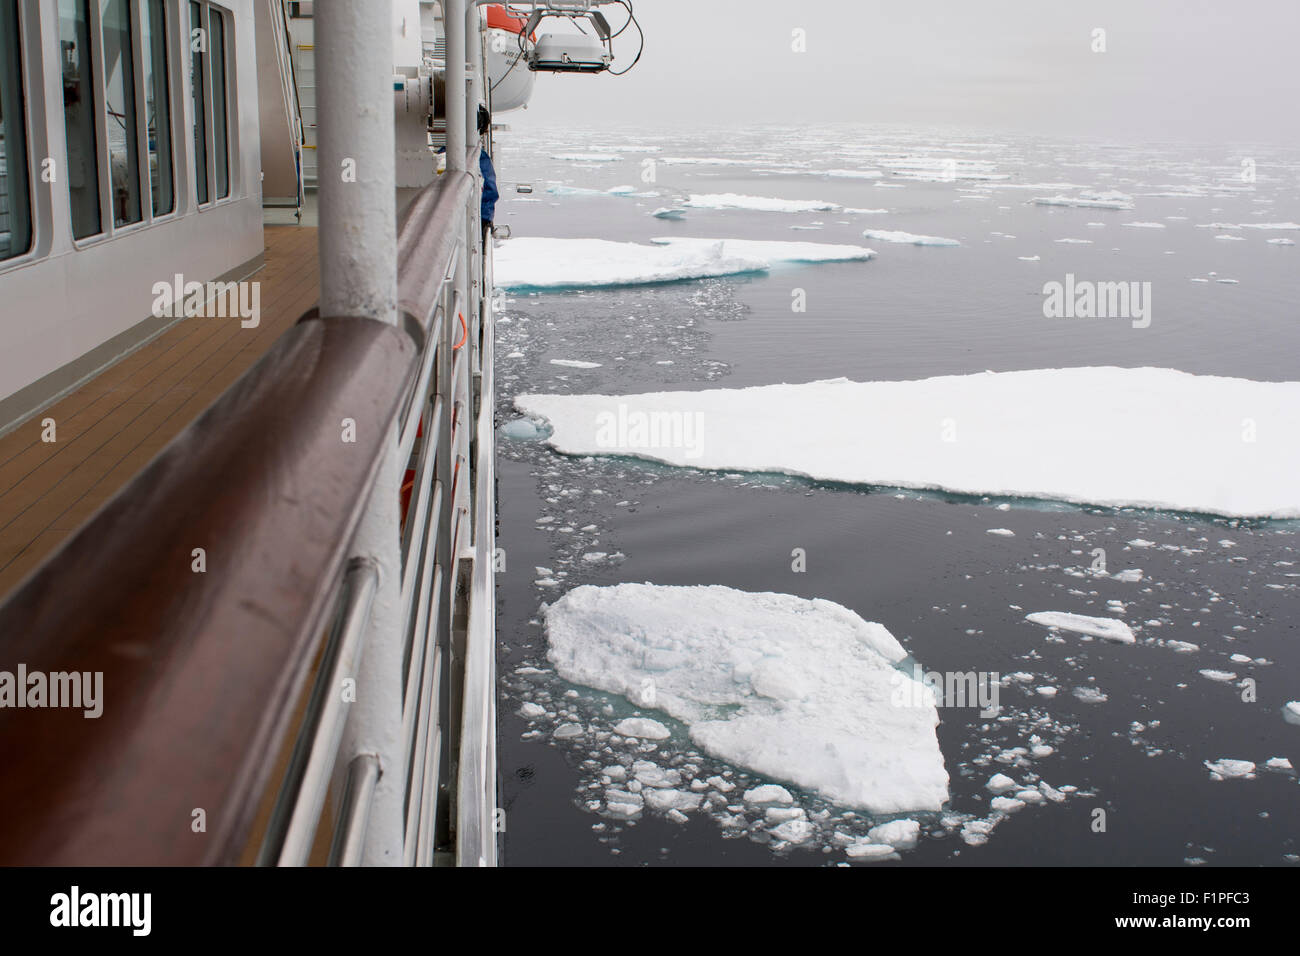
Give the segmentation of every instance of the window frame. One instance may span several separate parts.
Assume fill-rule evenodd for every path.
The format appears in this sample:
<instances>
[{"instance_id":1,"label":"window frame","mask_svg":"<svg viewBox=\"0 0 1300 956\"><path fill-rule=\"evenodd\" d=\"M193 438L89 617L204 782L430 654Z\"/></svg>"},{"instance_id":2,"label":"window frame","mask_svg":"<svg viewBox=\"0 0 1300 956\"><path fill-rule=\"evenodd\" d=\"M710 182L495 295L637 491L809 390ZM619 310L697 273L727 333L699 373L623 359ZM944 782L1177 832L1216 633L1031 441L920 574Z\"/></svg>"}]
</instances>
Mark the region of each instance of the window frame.
<instances>
[{"instance_id":1,"label":"window frame","mask_svg":"<svg viewBox=\"0 0 1300 956\"><path fill-rule=\"evenodd\" d=\"M108 145L107 89L108 85L107 65L104 55L103 22L103 0L89 0L90 53L93 59L91 74L96 105L96 167L98 171L101 231L92 235L71 239L74 249L81 249L173 219L183 214L176 178L177 162L174 66L175 60L174 37L170 22L166 22L168 4L164 4L164 27L169 105L168 119L173 189L172 211L159 215L154 215L152 178L149 174L148 121L144 75L143 17L147 15L146 0L127 0L133 25L130 47L132 57L134 102L136 115L137 175L140 181L141 217L139 221L118 225L113 222L111 163ZM66 131L63 143L65 165L67 160ZM69 218L69 237L72 232Z\"/></svg>"},{"instance_id":2,"label":"window frame","mask_svg":"<svg viewBox=\"0 0 1300 956\"><path fill-rule=\"evenodd\" d=\"M27 247L23 252L0 259L0 272L29 262L41 255L44 219L36 169L39 164L33 162L38 152L34 148L34 136L40 129L32 122L33 106L32 86L33 64L41 66L41 57L28 55L32 52L26 4L19 0L15 3L16 27L17 72L22 110L20 120L23 136L23 149L26 161L24 167L26 176L25 193L30 234ZM10 211L12 215L13 190L10 188ZM11 145L6 142L6 154Z\"/></svg>"},{"instance_id":3,"label":"window frame","mask_svg":"<svg viewBox=\"0 0 1300 956\"><path fill-rule=\"evenodd\" d=\"M149 223L171 219L180 214L182 207L178 178L175 112L175 75L173 43L174 32L169 9L174 6L165 0L161 3L163 21L161 27L165 74L162 86L167 92L167 116L169 165L171 181L171 210L160 214L154 214L154 202L152 170L147 167L150 160L147 98L150 92L145 85L144 68L146 51L143 25L148 20L150 0L132 0L136 5L137 21L141 26L135 38L138 68L137 73L137 101L139 113L140 153L145 162L141 172L142 180L148 184L147 192L149 214L145 221ZM150 63L151 77L156 70L158 64Z\"/></svg>"},{"instance_id":4,"label":"window frame","mask_svg":"<svg viewBox=\"0 0 1300 956\"><path fill-rule=\"evenodd\" d=\"M201 212L241 199L242 179L237 124L231 121L237 110L235 73L236 51L233 11L210 0L184 0L187 22L186 56L192 59L193 17L193 4L198 4L200 25L204 32L204 44L201 52L203 89L205 181L208 197L204 202L199 202L198 157L194 155L192 196L196 210ZM214 13L221 17L223 44L223 87L225 107L226 161L228 189L224 196L217 196L215 119L214 110L211 29L211 18ZM191 82L187 87L187 114L192 114L194 101ZM192 122L187 139L192 143L194 139ZM193 73L192 68L187 65L187 73Z\"/></svg>"}]
</instances>

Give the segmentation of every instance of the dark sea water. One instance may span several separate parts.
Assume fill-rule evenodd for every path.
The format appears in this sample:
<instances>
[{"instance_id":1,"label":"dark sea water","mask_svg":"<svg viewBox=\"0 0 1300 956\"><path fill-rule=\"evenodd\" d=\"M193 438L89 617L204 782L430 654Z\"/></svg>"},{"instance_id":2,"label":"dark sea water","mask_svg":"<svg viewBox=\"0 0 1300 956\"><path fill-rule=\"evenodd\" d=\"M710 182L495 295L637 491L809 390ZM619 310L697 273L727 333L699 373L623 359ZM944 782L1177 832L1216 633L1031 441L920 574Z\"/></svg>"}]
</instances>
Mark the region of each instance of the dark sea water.
<instances>
[{"instance_id":1,"label":"dark sea water","mask_svg":"<svg viewBox=\"0 0 1300 956\"><path fill-rule=\"evenodd\" d=\"M567 719L589 724L634 712L629 703L562 682L548 668L539 607L578 584L711 584L832 600L886 626L927 670L1008 674L997 719L968 708L941 708L938 735L951 785L947 814L913 814L925 831L918 846L876 866L965 864L1294 865L1300 858L1300 789L1295 772L1263 766L1277 756L1300 767L1300 727L1283 721L1282 704L1300 698L1300 525L817 484L782 476L692 472L629 459L573 459L539 441L499 438L499 538L507 568L498 578L500 757L506 864L822 865L847 862L843 850L820 838L798 847L775 847L759 827L726 832L704 811L679 824L648 811L635 821L612 820L598 808L600 768L613 761L589 736L556 741L551 732ZM1035 141L985 133L843 127L831 130L513 132L500 133L497 164L503 195L496 219L520 235L645 241L663 235L865 244L878 252L872 261L779 267L762 274L610 289L507 296L497 342L498 428L518 417L511 403L520 392L628 394L848 378L858 381L1085 365L1152 366L1269 381L1300 380L1300 246L1267 243L1300 231L1202 228L1212 223L1300 222L1300 153L1254 144L1100 144ZM1044 319L1042 286L1069 273L1086 280L1151 282L1152 324L1140 330L1124 319ZM691 210L680 223L651 218L650 211L688 193L733 193L888 209L885 214ZM1076 789L1065 798L999 817L985 844L963 842L961 821L991 819L986 781L994 773ZM827 176L824 171L954 157L1009 180L932 182ZM1023 618L1044 609L1123 618L1138 632L1132 647L1049 632ZM675 736L644 755L704 776L725 771L748 787L769 780L708 758ZM1069 186L1130 194L1134 210L1036 206L1029 199L1079 191ZM867 227L954 238L958 247L905 246L861 238ZM1256 778L1214 781L1204 763L1226 757L1256 762ZM1140 583L1088 574L1093 549L1105 548L1110 569L1142 568ZM602 190L627 184L661 197L550 194L550 185ZM622 161L593 163L550 157L621 148ZM791 549L807 550L807 572L791 571ZM791 313L792 289L806 290L807 312ZM728 164L666 164L672 157L731 160ZM800 792L809 813L840 811ZM601 363L592 370L550 364L552 358ZM518 715L525 701L547 708L541 719ZM1080 700L1071 690L1100 688L1104 701ZM1202 677L1202 668L1235 673L1227 682ZM643 159L654 159L655 182L642 181ZM1195 653L1175 653L1167 641L1196 643ZM1051 754L1028 756L1031 737Z\"/></svg>"}]
</instances>

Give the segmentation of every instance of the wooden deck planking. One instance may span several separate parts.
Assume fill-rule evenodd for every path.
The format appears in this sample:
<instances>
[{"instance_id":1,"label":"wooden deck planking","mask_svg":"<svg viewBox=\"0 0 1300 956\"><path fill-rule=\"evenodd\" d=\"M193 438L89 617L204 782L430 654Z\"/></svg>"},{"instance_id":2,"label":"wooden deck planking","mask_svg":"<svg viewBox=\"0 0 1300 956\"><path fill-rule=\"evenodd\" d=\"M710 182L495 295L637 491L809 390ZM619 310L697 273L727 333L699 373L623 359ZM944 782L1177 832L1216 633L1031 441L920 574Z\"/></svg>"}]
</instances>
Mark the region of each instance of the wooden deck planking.
<instances>
[{"instance_id":1,"label":"wooden deck planking","mask_svg":"<svg viewBox=\"0 0 1300 956\"><path fill-rule=\"evenodd\" d=\"M315 227L267 226L265 265L251 280L260 282L260 325L244 330L237 317L183 319L144 347L127 356L0 439L0 595L6 594L250 367L319 297L319 276ZM41 422L48 417L56 420L57 442L43 443Z\"/></svg>"}]
</instances>

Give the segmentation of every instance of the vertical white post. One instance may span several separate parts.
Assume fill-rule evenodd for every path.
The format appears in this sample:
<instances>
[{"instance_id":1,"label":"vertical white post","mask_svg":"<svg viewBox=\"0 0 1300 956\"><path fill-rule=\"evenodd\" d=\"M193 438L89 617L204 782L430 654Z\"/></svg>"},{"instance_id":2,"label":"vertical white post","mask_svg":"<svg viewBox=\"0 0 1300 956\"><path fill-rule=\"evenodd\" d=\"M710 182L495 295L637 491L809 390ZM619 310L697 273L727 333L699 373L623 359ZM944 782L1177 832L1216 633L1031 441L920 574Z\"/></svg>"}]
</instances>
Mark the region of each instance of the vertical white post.
<instances>
[{"instance_id":1,"label":"vertical white post","mask_svg":"<svg viewBox=\"0 0 1300 956\"><path fill-rule=\"evenodd\" d=\"M466 57L467 50L466 33L466 0L442 0L446 38L446 134L447 171L462 171L466 170L467 124Z\"/></svg>"},{"instance_id":2,"label":"vertical white post","mask_svg":"<svg viewBox=\"0 0 1300 956\"><path fill-rule=\"evenodd\" d=\"M396 325L397 315L394 109L391 20L388 10L375 11L376 3L325 2L314 7L319 117L319 244L322 315L365 317ZM372 558L379 567L380 579L337 766L340 778L356 754L376 754L380 770L364 840L363 865L398 865L402 862L404 759L400 742L403 650L400 617L400 548L398 435L393 428L370 502L353 543L353 555Z\"/></svg>"}]
</instances>

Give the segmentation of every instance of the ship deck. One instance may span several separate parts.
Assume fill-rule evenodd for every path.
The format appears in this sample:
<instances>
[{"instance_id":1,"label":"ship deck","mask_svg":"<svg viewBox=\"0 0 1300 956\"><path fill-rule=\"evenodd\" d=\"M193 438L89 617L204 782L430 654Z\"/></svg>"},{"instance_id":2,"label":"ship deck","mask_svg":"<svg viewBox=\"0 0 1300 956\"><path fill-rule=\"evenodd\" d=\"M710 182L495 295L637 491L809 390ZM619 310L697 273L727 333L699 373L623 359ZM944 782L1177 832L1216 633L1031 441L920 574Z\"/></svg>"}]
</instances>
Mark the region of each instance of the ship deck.
<instances>
[{"instance_id":1,"label":"ship deck","mask_svg":"<svg viewBox=\"0 0 1300 956\"><path fill-rule=\"evenodd\" d=\"M317 229L310 226L266 226L264 266L249 279L260 282L260 322L256 328L242 329L238 318L189 318L177 323L0 438L0 597L8 593L266 352L279 336L319 300ZM44 419L55 419L55 442L42 441Z\"/></svg>"}]
</instances>

